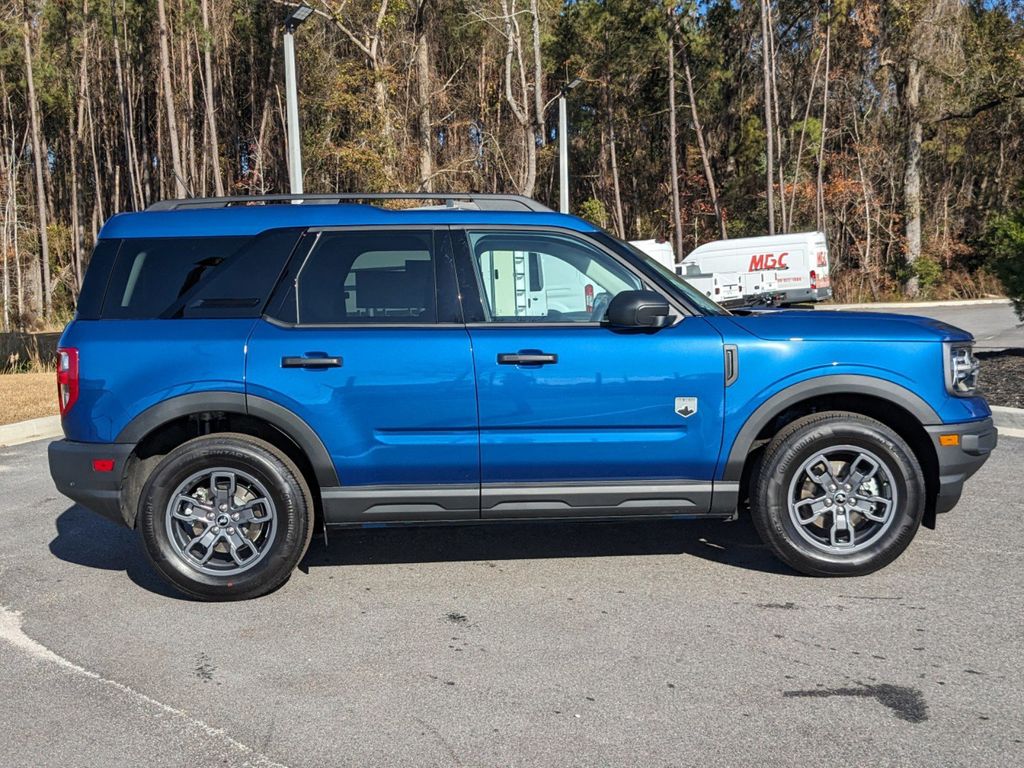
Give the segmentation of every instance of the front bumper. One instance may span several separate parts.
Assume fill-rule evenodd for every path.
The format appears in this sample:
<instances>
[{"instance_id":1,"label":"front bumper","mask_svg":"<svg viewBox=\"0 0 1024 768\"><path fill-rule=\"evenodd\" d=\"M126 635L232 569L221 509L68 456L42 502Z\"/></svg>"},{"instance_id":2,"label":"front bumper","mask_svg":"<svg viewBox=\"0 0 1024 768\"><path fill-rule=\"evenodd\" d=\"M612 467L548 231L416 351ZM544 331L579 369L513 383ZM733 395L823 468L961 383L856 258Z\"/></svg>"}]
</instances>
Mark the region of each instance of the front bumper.
<instances>
[{"instance_id":1,"label":"front bumper","mask_svg":"<svg viewBox=\"0 0 1024 768\"><path fill-rule=\"evenodd\" d=\"M929 426L925 428L929 435L938 459L939 472L935 511L941 513L951 510L957 503L962 493L964 482L982 466L997 443L998 434L991 418L963 423ZM955 444L943 445L939 436L956 436ZM953 443L953 439L947 438L946 442Z\"/></svg>"},{"instance_id":2,"label":"front bumper","mask_svg":"<svg viewBox=\"0 0 1024 768\"><path fill-rule=\"evenodd\" d=\"M50 473L58 491L74 501L116 523L126 526L126 519L121 508L121 489L125 464L134 446L130 444L85 443L59 439L49 445L48 454ZM93 466L93 460L113 460L113 470L105 472L96 471Z\"/></svg>"}]
</instances>

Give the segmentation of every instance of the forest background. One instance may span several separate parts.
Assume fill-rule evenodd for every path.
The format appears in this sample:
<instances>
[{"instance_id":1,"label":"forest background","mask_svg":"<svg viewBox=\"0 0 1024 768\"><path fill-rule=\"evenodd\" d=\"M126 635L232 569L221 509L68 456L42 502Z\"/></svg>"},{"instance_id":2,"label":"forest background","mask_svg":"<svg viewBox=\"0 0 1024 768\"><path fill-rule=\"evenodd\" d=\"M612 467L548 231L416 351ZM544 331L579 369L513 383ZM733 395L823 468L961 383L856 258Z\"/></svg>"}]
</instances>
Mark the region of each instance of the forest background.
<instances>
[{"instance_id":1,"label":"forest background","mask_svg":"<svg viewBox=\"0 0 1024 768\"><path fill-rule=\"evenodd\" d=\"M1024 5L1021 0L791 0L668 2L657 0L318 0L296 35L306 192L463 191L521 193L557 205L557 95L571 80L582 80L568 95L572 211L627 239L665 237L680 255L711 239L818 229L828 233L836 296L841 300L971 297L1001 293L1024 297ZM3 330L55 327L70 316L96 234L108 216L171 197L288 192L281 24L295 4L271 0L0 0L0 239Z\"/></svg>"}]
</instances>

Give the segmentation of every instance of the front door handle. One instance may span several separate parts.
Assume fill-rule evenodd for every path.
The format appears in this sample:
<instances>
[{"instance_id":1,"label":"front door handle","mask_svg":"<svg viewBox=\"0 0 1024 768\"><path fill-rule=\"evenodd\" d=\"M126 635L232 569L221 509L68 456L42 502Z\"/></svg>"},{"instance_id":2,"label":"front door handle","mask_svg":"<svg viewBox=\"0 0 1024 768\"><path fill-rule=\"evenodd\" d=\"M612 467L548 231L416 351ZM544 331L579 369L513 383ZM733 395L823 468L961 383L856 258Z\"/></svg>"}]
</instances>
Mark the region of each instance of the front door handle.
<instances>
[{"instance_id":1,"label":"front door handle","mask_svg":"<svg viewBox=\"0 0 1024 768\"><path fill-rule=\"evenodd\" d=\"M343 366L343 361L341 357L333 357L325 356L321 357L303 356L285 356L281 358L281 368L310 368L315 369L339 367Z\"/></svg>"},{"instance_id":2,"label":"front door handle","mask_svg":"<svg viewBox=\"0 0 1024 768\"><path fill-rule=\"evenodd\" d=\"M536 365L555 364L558 360L557 354L553 354L540 352L528 352L525 351L516 353L499 353L497 356L497 362L501 365Z\"/></svg>"}]
</instances>

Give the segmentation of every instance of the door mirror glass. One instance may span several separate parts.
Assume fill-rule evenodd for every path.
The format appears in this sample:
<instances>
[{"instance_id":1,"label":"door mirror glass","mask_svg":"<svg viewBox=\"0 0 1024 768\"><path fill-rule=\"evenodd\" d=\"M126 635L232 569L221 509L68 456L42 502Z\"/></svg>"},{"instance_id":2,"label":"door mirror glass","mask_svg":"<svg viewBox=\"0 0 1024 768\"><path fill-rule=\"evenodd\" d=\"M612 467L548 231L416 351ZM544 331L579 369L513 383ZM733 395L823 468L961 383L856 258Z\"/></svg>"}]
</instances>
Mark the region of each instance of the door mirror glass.
<instances>
[{"instance_id":1,"label":"door mirror glass","mask_svg":"<svg viewBox=\"0 0 1024 768\"><path fill-rule=\"evenodd\" d=\"M661 328L671 323L670 306L666 299L656 292L643 290L629 290L618 293L611 301L608 307L604 322L609 326L625 328Z\"/></svg>"}]
</instances>

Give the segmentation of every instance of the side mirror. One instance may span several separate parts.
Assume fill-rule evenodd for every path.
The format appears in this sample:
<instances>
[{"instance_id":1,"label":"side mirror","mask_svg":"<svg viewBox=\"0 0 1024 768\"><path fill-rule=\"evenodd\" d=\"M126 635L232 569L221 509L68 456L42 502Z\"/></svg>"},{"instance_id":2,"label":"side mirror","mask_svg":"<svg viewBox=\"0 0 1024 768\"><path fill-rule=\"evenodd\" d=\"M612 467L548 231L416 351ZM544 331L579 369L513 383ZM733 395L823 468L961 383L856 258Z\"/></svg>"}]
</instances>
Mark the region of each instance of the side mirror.
<instances>
[{"instance_id":1,"label":"side mirror","mask_svg":"<svg viewBox=\"0 0 1024 768\"><path fill-rule=\"evenodd\" d=\"M671 321L669 302L655 291L631 290L618 293L610 302L603 321L607 325L624 328L643 328L654 329L664 327Z\"/></svg>"}]
</instances>

